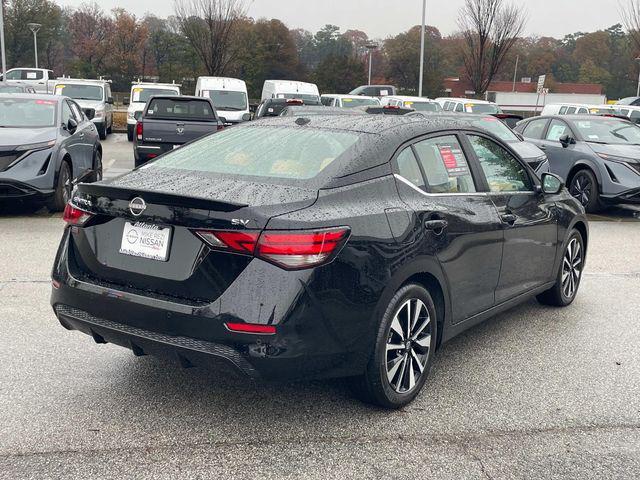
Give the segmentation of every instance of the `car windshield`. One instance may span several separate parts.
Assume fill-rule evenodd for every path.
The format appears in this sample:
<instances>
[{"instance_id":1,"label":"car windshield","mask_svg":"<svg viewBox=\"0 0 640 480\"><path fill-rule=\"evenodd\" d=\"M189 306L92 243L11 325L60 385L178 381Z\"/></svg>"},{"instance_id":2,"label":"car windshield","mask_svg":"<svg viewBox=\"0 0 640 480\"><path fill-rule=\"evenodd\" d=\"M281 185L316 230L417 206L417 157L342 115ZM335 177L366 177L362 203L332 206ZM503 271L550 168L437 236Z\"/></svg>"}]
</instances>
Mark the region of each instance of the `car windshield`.
<instances>
[{"instance_id":1,"label":"car windshield","mask_svg":"<svg viewBox=\"0 0 640 480\"><path fill-rule=\"evenodd\" d=\"M218 110L235 111L239 111L246 110L247 106L247 97L246 93L240 91L218 90L205 90L204 93L211 99Z\"/></svg>"},{"instance_id":2,"label":"car windshield","mask_svg":"<svg viewBox=\"0 0 640 480\"><path fill-rule=\"evenodd\" d=\"M581 120L575 122L575 126L585 141L594 143L617 144L629 144L640 145L640 127L625 120L605 119L591 119L589 120Z\"/></svg>"},{"instance_id":3,"label":"car windshield","mask_svg":"<svg viewBox=\"0 0 640 480\"><path fill-rule=\"evenodd\" d=\"M315 102L320 103L320 97L317 95L308 94L292 93L281 93L276 95L277 98L294 99L300 99L306 102Z\"/></svg>"},{"instance_id":4,"label":"car windshield","mask_svg":"<svg viewBox=\"0 0 640 480\"><path fill-rule=\"evenodd\" d=\"M313 178L356 143L359 137L354 133L302 128L259 126L247 126L230 128L209 136L169 153L143 168L156 169L164 168L237 175L303 180Z\"/></svg>"},{"instance_id":5,"label":"car windshield","mask_svg":"<svg viewBox=\"0 0 640 480\"><path fill-rule=\"evenodd\" d=\"M155 98L151 100L144 117L156 119L177 119L192 120L217 121L216 116L209 102L205 100L197 100L193 99L185 100L179 97L174 100L169 98Z\"/></svg>"},{"instance_id":6,"label":"car windshield","mask_svg":"<svg viewBox=\"0 0 640 480\"><path fill-rule=\"evenodd\" d=\"M513 133L511 129L498 119L494 117L481 117L476 120L473 120L471 123L478 128L483 129L491 133L506 142L516 142L521 140Z\"/></svg>"},{"instance_id":7,"label":"car windshield","mask_svg":"<svg viewBox=\"0 0 640 480\"><path fill-rule=\"evenodd\" d=\"M467 104L466 106L468 111L472 113L490 113L488 114L496 113L500 113L500 110L497 105L491 104Z\"/></svg>"},{"instance_id":8,"label":"car windshield","mask_svg":"<svg viewBox=\"0 0 640 480\"><path fill-rule=\"evenodd\" d=\"M439 104L432 102L404 102L405 107L414 109L415 111L428 112L434 112L443 111Z\"/></svg>"},{"instance_id":9,"label":"car windshield","mask_svg":"<svg viewBox=\"0 0 640 480\"><path fill-rule=\"evenodd\" d=\"M63 95L78 100L86 100L101 101L104 99L102 86L94 85L72 84L57 84L55 87L55 95Z\"/></svg>"},{"instance_id":10,"label":"car windshield","mask_svg":"<svg viewBox=\"0 0 640 480\"><path fill-rule=\"evenodd\" d=\"M179 95L179 93L174 89L151 88L143 87L134 87L132 91L132 102L137 102L146 103L152 96L159 95Z\"/></svg>"},{"instance_id":11,"label":"car windshield","mask_svg":"<svg viewBox=\"0 0 640 480\"><path fill-rule=\"evenodd\" d=\"M352 108L360 106L374 105L378 105L381 103L377 99L367 98L342 98L342 108Z\"/></svg>"},{"instance_id":12,"label":"car windshield","mask_svg":"<svg viewBox=\"0 0 640 480\"><path fill-rule=\"evenodd\" d=\"M0 99L0 127L9 128L34 128L51 127L55 126L57 103L55 100L28 99L18 99Z\"/></svg>"}]
</instances>

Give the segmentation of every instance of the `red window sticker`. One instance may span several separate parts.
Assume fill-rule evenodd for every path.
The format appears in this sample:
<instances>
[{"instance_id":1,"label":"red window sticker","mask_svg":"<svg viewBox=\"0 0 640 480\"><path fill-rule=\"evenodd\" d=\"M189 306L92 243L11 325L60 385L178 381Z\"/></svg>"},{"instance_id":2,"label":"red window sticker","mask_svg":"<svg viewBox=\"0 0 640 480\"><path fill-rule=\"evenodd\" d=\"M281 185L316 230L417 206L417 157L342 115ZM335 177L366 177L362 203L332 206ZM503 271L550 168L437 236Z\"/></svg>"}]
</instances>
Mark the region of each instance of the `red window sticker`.
<instances>
[{"instance_id":1,"label":"red window sticker","mask_svg":"<svg viewBox=\"0 0 640 480\"><path fill-rule=\"evenodd\" d=\"M444 163L446 168L450 170L458 167L456 157L452 150L450 146L440 146L439 148L441 157Z\"/></svg>"},{"instance_id":2,"label":"red window sticker","mask_svg":"<svg viewBox=\"0 0 640 480\"><path fill-rule=\"evenodd\" d=\"M36 104L45 105L55 105L56 103L55 101L43 100L36 100L35 102Z\"/></svg>"}]
</instances>

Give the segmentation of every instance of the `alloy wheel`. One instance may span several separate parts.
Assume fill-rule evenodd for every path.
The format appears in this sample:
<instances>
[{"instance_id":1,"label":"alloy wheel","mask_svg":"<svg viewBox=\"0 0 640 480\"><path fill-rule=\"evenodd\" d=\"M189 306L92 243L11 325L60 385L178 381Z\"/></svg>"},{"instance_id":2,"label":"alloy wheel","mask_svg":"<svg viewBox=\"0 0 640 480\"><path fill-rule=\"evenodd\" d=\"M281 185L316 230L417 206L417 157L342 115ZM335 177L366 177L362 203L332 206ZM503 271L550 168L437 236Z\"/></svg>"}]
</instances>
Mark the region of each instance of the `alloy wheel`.
<instances>
[{"instance_id":1,"label":"alloy wheel","mask_svg":"<svg viewBox=\"0 0 640 480\"><path fill-rule=\"evenodd\" d=\"M63 204L66 204L69 200L71 196L72 188L72 183L68 168L61 168L61 178L60 180L62 184L63 188L62 194Z\"/></svg>"},{"instance_id":2,"label":"alloy wheel","mask_svg":"<svg viewBox=\"0 0 640 480\"><path fill-rule=\"evenodd\" d=\"M432 329L430 316L427 307L420 299L412 298L405 301L396 313L392 321L386 344L386 373L389 384L397 393L406 393L412 390L418 383L424 371L430 354Z\"/></svg>"},{"instance_id":3,"label":"alloy wheel","mask_svg":"<svg viewBox=\"0 0 640 480\"><path fill-rule=\"evenodd\" d=\"M572 238L568 245L563 259L562 276L562 292L565 297L571 299L575 295L579 282L582 270L582 248L580 243L577 238Z\"/></svg>"},{"instance_id":4,"label":"alloy wheel","mask_svg":"<svg viewBox=\"0 0 640 480\"><path fill-rule=\"evenodd\" d=\"M589 202L591 194L591 187L592 189L591 180L585 175L578 174L573 180L571 184L570 193L585 207Z\"/></svg>"}]
</instances>

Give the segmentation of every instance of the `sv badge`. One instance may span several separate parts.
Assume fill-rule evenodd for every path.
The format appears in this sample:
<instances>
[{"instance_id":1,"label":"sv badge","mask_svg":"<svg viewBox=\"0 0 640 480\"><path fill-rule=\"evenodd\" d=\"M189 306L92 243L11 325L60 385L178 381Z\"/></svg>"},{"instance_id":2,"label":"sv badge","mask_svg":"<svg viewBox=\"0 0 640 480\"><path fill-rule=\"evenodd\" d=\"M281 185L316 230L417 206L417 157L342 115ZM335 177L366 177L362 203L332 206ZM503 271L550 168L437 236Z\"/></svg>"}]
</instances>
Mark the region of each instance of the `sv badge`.
<instances>
[{"instance_id":1,"label":"sv badge","mask_svg":"<svg viewBox=\"0 0 640 480\"><path fill-rule=\"evenodd\" d=\"M233 218L235 219L231 219L231 224L233 225L247 227L250 221L251 220L245 219L239 219Z\"/></svg>"}]
</instances>

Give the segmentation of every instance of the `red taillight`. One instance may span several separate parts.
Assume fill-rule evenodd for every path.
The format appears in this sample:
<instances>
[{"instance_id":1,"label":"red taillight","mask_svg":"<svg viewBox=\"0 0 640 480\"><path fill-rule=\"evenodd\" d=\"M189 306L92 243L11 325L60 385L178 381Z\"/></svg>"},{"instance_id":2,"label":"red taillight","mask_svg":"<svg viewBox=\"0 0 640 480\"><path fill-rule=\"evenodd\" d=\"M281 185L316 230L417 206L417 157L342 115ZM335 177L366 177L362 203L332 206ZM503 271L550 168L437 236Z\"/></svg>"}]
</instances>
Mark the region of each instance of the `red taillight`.
<instances>
[{"instance_id":1,"label":"red taillight","mask_svg":"<svg viewBox=\"0 0 640 480\"><path fill-rule=\"evenodd\" d=\"M138 121L136 124L136 134L137 140L140 140L140 142L143 138L143 126L142 122Z\"/></svg>"},{"instance_id":2,"label":"red taillight","mask_svg":"<svg viewBox=\"0 0 640 480\"><path fill-rule=\"evenodd\" d=\"M286 102L289 105L304 105L303 100L299 99L287 99Z\"/></svg>"},{"instance_id":3,"label":"red taillight","mask_svg":"<svg viewBox=\"0 0 640 480\"><path fill-rule=\"evenodd\" d=\"M66 223L70 225L81 226L87 222L87 221L94 215L90 213L80 209L69 203L66 204L63 215L63 219Z\"/></svg>"},{"instance_id":4,"label":"red taillight","mask_svg":"<svg viewBox=\"0 0 640 480\"><path fill-rule=\"evenodd\" d=\"M399 110L400 108L399 106L395 105L387 105L383 106L383 109L390 110Z\"/></svg>"},{"instance_id":5,"label":"red taillight","mask_svg":"<svg viewBox=\"0 0 640 480\"><path fill-rule=\"evenodd\" d=\"M263 231L263 233L246 231L216 231L200 230L195 232L200 238L213 248L224 250L247 255L252 255L270 262L288 270L302 269L320 265L328 262L334 258L347 239L350 231L347 226L313 231Z\"/></svg>"},{"instance_id":6,"label":"red taillight","mask_svg":"<svg viewBox=\"0 0 640 480\"><path fill-rule=\"evenodd\" d=\"M229 331L235 332L257 334L268 335L272 335L276 333L276 327L273 325L268 325L245 323L232 323L228 322L224 324Z\"/></svg>"}]
</instances>

